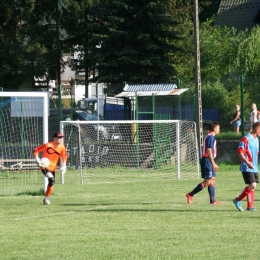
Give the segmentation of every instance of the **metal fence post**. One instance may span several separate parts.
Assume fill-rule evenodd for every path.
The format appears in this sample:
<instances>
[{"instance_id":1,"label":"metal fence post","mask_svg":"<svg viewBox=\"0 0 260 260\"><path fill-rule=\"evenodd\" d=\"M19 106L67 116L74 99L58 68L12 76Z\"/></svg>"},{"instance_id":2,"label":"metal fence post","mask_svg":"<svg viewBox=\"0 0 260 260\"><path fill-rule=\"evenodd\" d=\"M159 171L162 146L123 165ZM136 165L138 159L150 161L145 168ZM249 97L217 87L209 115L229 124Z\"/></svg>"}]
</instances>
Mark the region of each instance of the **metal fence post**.
<instances>
[{"instance_id":1,"label":"metal fence post","mask_svg":"<svg viewBox=\"0 0 260 260\"><path fill-rule=\"evenodd\" d=\"M62 93L61 89L61 85L58 85L58 100L59 114L59 121L62 121L62 106L61 97Z\"/></svg>"},{"instance_id":2,"label":"metal fence post","mask_svg":"<svg viewBox=\"0 0 260 260\"><path fill-rule=\"evenodd\" d=\"M244 115L244 78L241 74L240 79L240 87L241 103L241 122L242 122L241 126L242 136L244 136L245 129L243 128L245 128Z\"/></svg>"}]
</instances>

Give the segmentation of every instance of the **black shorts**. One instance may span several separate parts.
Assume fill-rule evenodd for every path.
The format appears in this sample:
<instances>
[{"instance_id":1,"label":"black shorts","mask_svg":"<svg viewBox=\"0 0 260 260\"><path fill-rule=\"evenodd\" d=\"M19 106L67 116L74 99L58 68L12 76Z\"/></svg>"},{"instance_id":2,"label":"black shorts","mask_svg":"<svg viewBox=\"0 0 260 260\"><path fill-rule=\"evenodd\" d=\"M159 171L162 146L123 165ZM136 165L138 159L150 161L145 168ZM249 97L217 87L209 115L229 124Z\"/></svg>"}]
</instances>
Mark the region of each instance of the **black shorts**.
<instances>
[{"instance_id":1,"label":"black shorts","mask_svg":"<svg viewBox=\"0 0 260 260\"><path fill-rule=\"evenodd\" d=\"M258 174L257 172L242 172L242 173L244 180L245 184L250 184L255 183L253 182L259 183Z\"/></svg>"},{"instance_id":2,"label":"black shorts","mask_svg":"<svg viewBox=\"0 0 260 260\"><path fill-rule=\"evenodd\" d=\"M47 170L49 169L43 168L41 170L44 176L48 173L46 172L51 172L53 175L55 179L55 173L56 172L52 171Z\"/></svg>"}]
</instances>

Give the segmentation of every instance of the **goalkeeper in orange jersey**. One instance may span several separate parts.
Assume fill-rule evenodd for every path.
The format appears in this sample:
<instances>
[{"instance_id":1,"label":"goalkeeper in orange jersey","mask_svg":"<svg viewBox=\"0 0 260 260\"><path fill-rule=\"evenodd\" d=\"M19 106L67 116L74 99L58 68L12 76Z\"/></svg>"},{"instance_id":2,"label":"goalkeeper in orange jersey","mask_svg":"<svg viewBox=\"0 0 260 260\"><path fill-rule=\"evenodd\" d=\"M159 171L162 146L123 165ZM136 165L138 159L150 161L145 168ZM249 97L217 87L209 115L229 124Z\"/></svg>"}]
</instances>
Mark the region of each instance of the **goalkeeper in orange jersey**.
<instances>
[{"instance_id":1,"label":"goalkeeper in orange jersey","mask_svg":"<svg viewBox=\"0 0 260 260\"><path fill-rule=\"evenodd\" d=\"M60 169L62 174L65 174L66 170L67 153L65 147L62 143L62 138L64 137L61 133L57 132L58 133L54 133L54 140L51 142L49 142L37 147L33 150L33 155L35 156L37 164L39 165L41 170L45 176L46 177L48 178L48 183L47 188L43 202L44 205L49 205L50 203L50 197L52 193L53 189L53 186L55 182L55 175L58 162L61 157L62 161L62 165ZM42 153L42 158L48 158L50 162L48 167L42 165L41 160L39 157L39 153Z\"/></svg>"}]
</instances>

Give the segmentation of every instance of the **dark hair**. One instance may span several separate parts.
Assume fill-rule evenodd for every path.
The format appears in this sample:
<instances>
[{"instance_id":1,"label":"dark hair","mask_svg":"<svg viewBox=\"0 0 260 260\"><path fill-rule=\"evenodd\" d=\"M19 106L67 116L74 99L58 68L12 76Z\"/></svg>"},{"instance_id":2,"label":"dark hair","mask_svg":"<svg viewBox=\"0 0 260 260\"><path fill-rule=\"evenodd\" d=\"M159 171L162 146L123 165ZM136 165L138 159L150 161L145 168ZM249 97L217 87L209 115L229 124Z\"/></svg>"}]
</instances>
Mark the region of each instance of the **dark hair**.
<instances>
[{"instance_id":1,"label":"dark hair","mask_svg":"<svg viewBox=\"0 0 260 260\"><path fill-rule=\"evenodd\" d=\"M214 129L217 125L221 125L217 122L215 120L213 123L212 121L209 125L209 129L207 130L211 131L214 131Z\"/></svg>"},{"instance_id":2,"label":"dark hair","mask_svg":"<svg viewBox=\"0 0 260 260\"><path fill-rule=\"evenodd\" d=\"M254 123L252 128L255 130L256 128L260 127L260 122L256 122Z\"/></svg>"}]
</instances>

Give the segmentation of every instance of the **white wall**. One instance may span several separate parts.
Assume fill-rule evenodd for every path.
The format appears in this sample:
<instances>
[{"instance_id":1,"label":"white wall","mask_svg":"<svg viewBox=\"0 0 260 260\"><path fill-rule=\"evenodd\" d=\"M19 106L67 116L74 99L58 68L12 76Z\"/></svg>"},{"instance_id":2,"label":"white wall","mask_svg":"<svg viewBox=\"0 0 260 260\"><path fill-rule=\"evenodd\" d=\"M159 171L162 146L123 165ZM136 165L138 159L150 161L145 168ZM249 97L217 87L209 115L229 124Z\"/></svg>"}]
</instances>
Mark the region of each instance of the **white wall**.
<instances>
[{"instance_id":1,"label":"white wall","mask_svg":"<svg viewBox=\"0 0 260 260\"><path fill-rule=\"evenodd\" d=\"M75 101L76 103L81 100L85 98L85 85L80 85L76 83L75 84L74 89ZM94 83L90 83L88 87L89 97L96 97L96 84ZM103 83L98 83L98 92L99 98L103 98L104 96L104 92Z\"/></svg>"},{"instance_id":2,"label":"white wall","mask_svg":"<svg viewBox=\"0 0 260 260\"><path fill-rule=\"evenodd\" d=\"M75 71L72 71L70 67L66 66L63 73L61 73L60 78L61 76L61 80L68 80L71 76L71 78L75 79ZM69 56L65 55L64 57L63 55L63 58L66 62L69 58Z\"/></svg>"}]
</instances>

